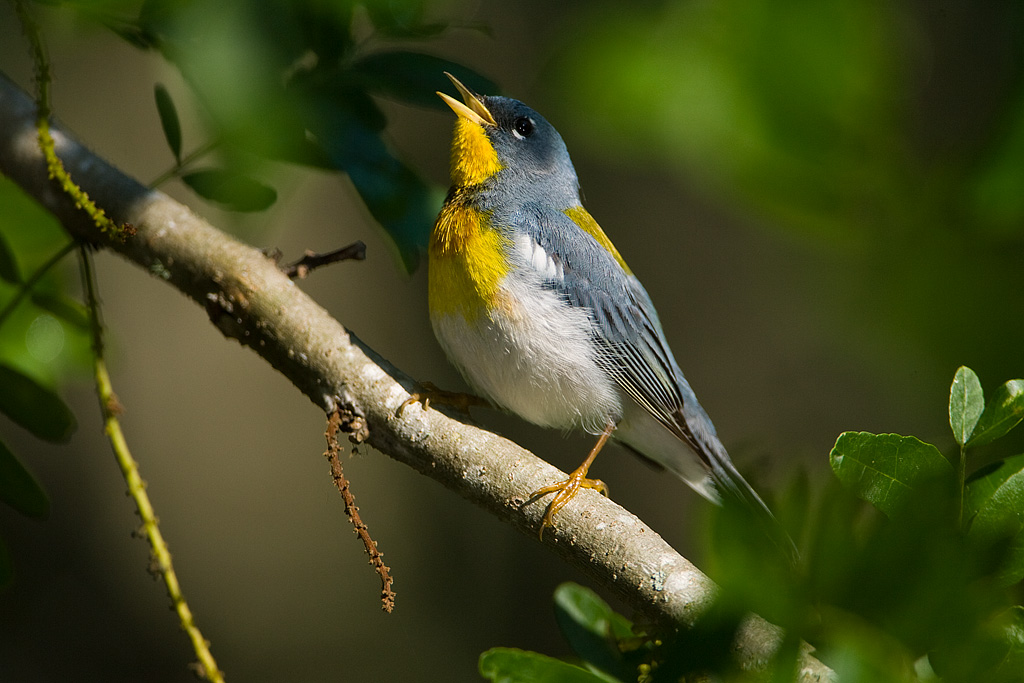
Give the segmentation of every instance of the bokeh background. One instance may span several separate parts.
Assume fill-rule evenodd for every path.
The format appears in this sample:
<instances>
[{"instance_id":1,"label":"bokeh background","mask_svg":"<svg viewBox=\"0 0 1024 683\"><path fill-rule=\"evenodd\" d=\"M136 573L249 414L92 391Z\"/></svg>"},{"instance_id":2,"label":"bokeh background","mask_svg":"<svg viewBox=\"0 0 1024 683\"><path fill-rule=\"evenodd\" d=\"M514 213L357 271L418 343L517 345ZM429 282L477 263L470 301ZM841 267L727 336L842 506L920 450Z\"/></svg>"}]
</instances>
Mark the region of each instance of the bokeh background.
<instances>
[{"instance_id":1,"label":"bokeh background","mask_svg":"<svg viewBox=\"0 0 1024 683\"><path fill-rule=\"evenodd\" d=\"M543 113L561 132L577 166L587 205L651 293L678 359L742 471L774 501L804 477L818 493L829 476L826 454L844 429L913 434L948 451L947 390L957 365L973 366L988 389L1022 373L1024 222L1024 6L1018 3L721 0L717 2L426 3L426 14L453 27L416 47L467 65ZM362 513L393 571L398 599L394 615L380 612L377 579L352 533L323 457L323 414L255 355L224 339L197 307L161 282L110 254L96 256L114 383L126 411L122 421L153 498L187 597L229 680L477 680L476 657L498 644L566 654L552 617L550 594L561 580L586 581L529 536L520 535L422 476L368 448L344 463ZM50 493L52 513L43 523L0 509L0 527L18 574L0 596L0 679L7 681L189 681L191 652L168 607L163 587L146 573L148 548L130 534L139 524L102 432L94 393L71 348L31 360L31 342L0 330L41 376L56 376L81 425L69 445L45 446L1 420L0 433ZM317 272L300 285L356 334L409 374L451 389L463 386L435 343L427 317L425 268L405 274L390 243L342 174L263 164L256 172L278 189L279 199L266 213L223 212L174 180L161 187L215 224L260 247L279 248L289 259L363 239L369 258ZM203 109L176 68L153 52L143 52L74 11L59 7L39 10L53 62L55 112L84 143L145 183L172 165L153 100L153 83L166 84L182 114L186 151L206 142ZM678 481L653 471L616 447L601 455L595 469L619 501L701 566L707 506ZM446 187L451 113L381 100L394 150L439 192ZM567 470L589 449L589 439L540 430L497 412L479 411L476 418ZM0 70L30 90L33 69L12 8L0 4ZM983 457L1024 450L1018 434ZM77 278L70 259L63 277Z\"/></svg>"}]
</instances>

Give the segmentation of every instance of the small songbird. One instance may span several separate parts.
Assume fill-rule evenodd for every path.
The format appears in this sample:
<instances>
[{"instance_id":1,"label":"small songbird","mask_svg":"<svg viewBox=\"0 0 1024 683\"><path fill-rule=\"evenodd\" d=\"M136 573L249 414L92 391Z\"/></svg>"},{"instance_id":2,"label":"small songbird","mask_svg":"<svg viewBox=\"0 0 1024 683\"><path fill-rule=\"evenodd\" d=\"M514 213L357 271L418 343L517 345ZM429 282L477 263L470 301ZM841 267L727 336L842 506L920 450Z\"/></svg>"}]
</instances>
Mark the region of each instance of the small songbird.
<instances>
[{"instance_id":1,"label":"small songbird","mask_svg":"<svg viewBox=\"0 0 1024 683\"><path fill-rule=\"evenodd\" d=\"M586 478L595 457L610 437L678 475L701 495L718 504L727 498L743 502L764 522L778 526L764 502L738 472L670 351L652 301L611 241L581 203L577 176L562 137L543 117L516 99L476 95L449 74L463 101L438 93L457 115L451 153L451 188L431 234L429 249L429 307L433 330L448 356L472 387L497 405L539 426L582 429L600 438L585 460L566 480L539 490L536 495L554 493L539 530L552 525L553 516L584 487L608 492L603 482Z\"/></svg>"}]
</instances>

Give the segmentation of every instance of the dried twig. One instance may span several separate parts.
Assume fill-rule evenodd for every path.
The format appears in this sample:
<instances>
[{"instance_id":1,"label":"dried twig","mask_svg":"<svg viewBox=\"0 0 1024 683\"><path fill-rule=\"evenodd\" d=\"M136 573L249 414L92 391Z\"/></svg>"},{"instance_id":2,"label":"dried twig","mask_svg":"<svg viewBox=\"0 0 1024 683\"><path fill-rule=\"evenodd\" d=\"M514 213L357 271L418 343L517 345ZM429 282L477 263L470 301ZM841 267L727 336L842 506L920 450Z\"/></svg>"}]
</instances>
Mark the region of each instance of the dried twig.
<instances>
[{"instance_id":1,"label":"dried twig","mask_svg":"<svg viewBox=\"0 0 1024 683\"><path fill-rule=\"evenodd\" d=\"M383 553L378 550L376 542L372 540L366 524L362 521L347 479L344 474L340 459L340 447L337 436L343 425L342 409L339 407L329 413L327 429L325 435L327 442L327 450L324 455L330 463L333 479L344 500L345 511L351 522L356 533L362 541L371 563L381 579L382 586L381 591L382 609L390 614L394 610L395 594L391 587L393 582L389 572L390 568L382 562ZM360 431L353 431L353 441L361 441L362 437ZM346 430L351 430L351 426L345 426Z\"/></svg>"},{"instance_id":2,"label":"dried twig","mask_svg":"<svg viewBox=\"0 0 1024 683\"><path fill-rule=\"evenodd\" d=\"M347 260L364 260L366 248L362 241L357 241L349 245L333 251L324 253L317 253L307 250L302 258L292 264L284 266L280 269L291 279L304 279L314 269L340 261Z\"/></svg>"}]
</instances>

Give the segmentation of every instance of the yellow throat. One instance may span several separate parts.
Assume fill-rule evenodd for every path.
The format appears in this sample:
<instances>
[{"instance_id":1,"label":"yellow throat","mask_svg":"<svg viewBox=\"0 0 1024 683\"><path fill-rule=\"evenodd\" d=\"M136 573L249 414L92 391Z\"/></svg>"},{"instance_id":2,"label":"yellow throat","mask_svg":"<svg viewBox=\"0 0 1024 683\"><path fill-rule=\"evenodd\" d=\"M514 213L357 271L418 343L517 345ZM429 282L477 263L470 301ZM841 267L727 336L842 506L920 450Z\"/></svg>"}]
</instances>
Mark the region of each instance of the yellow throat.
<instances>
[{"instance_id":1,"label":"yellow throat","mask_svg":"<svg viewBox=\"0 0 1024 683\"><path fill-rule=\"evenodd\" d=\"M502 169L498 156L483 127L479 123L460 116L456 122L451 151L450 171L452 184L457 188L466 188L481 184Z\"/></svg>"},{"instance_id":2,"label":"yellow throat","mask_svg":"<svg viewBox=\"0 0 1024 683\"><path fill-rule=\"evenodd\" d=\"M432 314L445 315L459 313L468 321L477 321L496 306L499 285L509 270L504 253L510 245L509 240L491 226L489 214L474 207L469 200L480 185L501 170L502 166L484 128L490 122L479 112L489 115L478 100L466 91L464 95L473 109L450 98L444 98L458 115L453 135L450 170L453 188L433 228L429 248L429 305Z\"/></svg>"}]
</instances>

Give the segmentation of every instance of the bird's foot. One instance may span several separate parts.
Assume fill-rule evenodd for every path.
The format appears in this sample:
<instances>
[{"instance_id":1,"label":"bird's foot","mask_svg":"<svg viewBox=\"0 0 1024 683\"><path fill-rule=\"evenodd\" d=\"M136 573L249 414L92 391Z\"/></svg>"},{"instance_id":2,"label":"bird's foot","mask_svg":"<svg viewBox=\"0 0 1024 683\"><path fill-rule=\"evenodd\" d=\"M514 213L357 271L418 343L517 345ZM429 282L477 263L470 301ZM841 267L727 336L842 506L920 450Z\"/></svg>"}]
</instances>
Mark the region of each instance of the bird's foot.
<instances>
[{"instance_id":1,"label":"bird's foot","mask_svg":"<svg viewBox=\"0 0 1024 683\"><path fill-rule=\"evenodd\" d=\"M589 467L582 466L571 473L568 478L556 484L544 487L534 492L531 499L552 493L556 494L554 498L549 504L541 523L539 534L542 541L545 528L554 526L553 517L559 511L584 488L594 489L608 497L609 490L606 484L601 480L585 478Z\"/></svg>"},{"instance_id":2,"label":"bird's foot","mask_svg":"<svg viewBox=\"0 0 1024 683\"><path fill-rule=\"evenodd\" d=\"M469 412L470 406L485 406L489 405L484 399L468 393L443 391L430 382L423 382L420 390L410 394L410 398L403 402L396 412L396 417L401 417L405 409L412 404L418 403L422 405L423 410L427 410L432 403L451 406L465 413Z\"/></svg>"}]
</instances>

